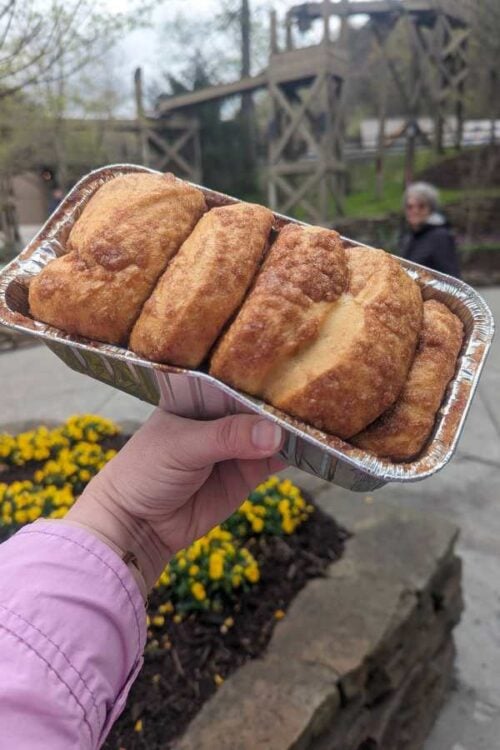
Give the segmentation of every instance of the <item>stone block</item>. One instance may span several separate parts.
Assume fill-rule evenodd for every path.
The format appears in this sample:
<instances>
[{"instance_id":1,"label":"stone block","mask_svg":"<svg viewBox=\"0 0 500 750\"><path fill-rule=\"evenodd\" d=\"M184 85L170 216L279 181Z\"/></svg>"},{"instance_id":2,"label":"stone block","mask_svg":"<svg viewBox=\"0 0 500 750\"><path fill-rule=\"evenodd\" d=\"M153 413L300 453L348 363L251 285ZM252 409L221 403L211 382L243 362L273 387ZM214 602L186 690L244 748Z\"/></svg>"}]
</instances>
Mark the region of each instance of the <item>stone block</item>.
<instances>
[{"instance_id":1,"label":"stone block","mask_svg":"<svg viewBox=\"0 0 500 750\"><path fill-rule=\"evenodd\" d=\"M220 688L215 697L207 703L193 721L184 737L174 746L174 750L213 750L252 750L268 748L275 750L306 750L315 736L321 734L331 724L340 705L340 697L336 684L335 675L328 669L319 665L306 665L286 660L277 659L269 655L265 659L250 662L240 669Z\"/></svg>"}]
</instances>

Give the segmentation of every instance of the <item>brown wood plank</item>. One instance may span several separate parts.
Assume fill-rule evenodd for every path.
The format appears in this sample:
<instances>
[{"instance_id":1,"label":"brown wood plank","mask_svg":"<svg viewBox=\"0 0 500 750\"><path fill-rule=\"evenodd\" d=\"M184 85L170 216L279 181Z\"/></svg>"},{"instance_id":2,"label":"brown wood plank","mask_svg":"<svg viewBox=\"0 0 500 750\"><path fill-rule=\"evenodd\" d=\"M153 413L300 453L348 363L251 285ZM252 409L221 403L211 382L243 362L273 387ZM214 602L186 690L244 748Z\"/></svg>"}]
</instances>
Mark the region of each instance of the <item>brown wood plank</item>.
<instances>
[{"instance_id":1,"label":"brown wood plank","mask_svg":"<svg viewBox=\"0 0 500 750\"><path fill-rule=\"evenodd\" d=\"M217 85L184 94L173 96L160 102L158 106L159 115L165 114L171 111L202 104L211 101L241 94L245 92L255 91L267 85L267 71L255 76L250 76L231 83Z\"/></svg>"}]
</instances>

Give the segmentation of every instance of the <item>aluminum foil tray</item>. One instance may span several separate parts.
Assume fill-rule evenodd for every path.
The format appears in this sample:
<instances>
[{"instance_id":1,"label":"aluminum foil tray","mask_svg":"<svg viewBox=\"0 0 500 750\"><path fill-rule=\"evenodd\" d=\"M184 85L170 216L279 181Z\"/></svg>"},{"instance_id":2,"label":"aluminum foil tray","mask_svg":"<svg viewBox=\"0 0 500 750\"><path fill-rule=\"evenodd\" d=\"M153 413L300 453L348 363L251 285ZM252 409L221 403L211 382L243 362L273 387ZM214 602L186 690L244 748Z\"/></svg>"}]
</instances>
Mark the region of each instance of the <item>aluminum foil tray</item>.
<instances>
[{"instance_id":1,"label":"aluminum foil tray","mask_svg":"<svg viewBox=\"0 0 500 750\"><path fill-rule=\"evenodd\" d=\"M295 419L259 400L237 391L214 378L202 369L195 371L152 363L125 349L68 335L57 329L34 320L29 315L27 292L29 280L56 256L62 254L70 230L88 200L103 183L120 174L139 171L154 171L127 164L106 167L90 173L77 184L26 248L0 274L0 322L4 325L39 338L72 369L88 375L145 401L181 415L208 418L241 411L261 414L280 424L287 436L282 454L287 462L319 477L354 491L371 491L391 481L404 482L421 480L440 470L453 455L493 337L494 324L491 312L482 297L466 283L401 259L406 270L419 284L425 299L434 298L443 302L464 322L465 338L455 377L448 388L431 437L420 456L410 463L397 463L377 457ZM236 199L202 188L210 207L235 203ZM295 220L275 214L276 228ZM349 246L360 244L343 238Z\"/></svg>"}]
</instances>

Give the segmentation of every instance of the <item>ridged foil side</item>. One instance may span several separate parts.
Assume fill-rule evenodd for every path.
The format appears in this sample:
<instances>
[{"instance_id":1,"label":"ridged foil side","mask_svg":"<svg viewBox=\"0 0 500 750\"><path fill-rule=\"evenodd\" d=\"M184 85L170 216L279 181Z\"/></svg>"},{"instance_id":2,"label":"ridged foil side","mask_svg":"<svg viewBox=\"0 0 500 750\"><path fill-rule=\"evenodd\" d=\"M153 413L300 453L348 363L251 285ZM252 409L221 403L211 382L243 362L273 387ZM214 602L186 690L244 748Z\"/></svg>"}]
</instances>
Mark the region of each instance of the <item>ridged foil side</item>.
<instances>
[{"instance_id":1,"label":"ridged foil side","mask_svg":"<svg viewBox=\"0 0 500 750\"><path fill-rule=\"evenodd\" d=\"M408 273L420 284L425 299L433 298L442 301L462 320L465 330L465 339L456 374L448 389L430 440L419 458L409 463L397 463L379 458L293 418L259 400L237 391L202 371L194 371L151 363L122 348L71 336L29 317L27 294L29 280L55 257L64 253L65 242L71 229L86 203L102 184L117 175L135 171L155 171L133 165L113 165L90 173L79 182L27 247L0 273L0 323L41 338L49 348L71 368L153 404L158 404L174 413L206 419L244 410L266 416L280 424L287 434L282 454L289 463L314 475L354 491L371 491L390 481L406 482L420 480L437 472L449 461L454 452L494 334L493 316L483 298L468 284L401 259ZM201 187L210 207L237 202L234 198ZM275 213L275 223L278 227L295 221ZM345 237L349 245L361 245Z\"/></svg>"}]
</instances>

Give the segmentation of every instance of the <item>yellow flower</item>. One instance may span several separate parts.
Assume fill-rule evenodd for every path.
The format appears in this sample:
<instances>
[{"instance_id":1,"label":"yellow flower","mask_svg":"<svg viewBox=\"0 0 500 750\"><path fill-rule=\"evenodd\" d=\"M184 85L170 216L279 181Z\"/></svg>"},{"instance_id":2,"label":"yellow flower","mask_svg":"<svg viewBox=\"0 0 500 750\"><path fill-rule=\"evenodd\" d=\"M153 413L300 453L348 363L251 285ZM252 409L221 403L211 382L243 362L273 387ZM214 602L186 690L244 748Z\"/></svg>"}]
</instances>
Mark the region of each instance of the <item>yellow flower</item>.
<instances>
[{"instance_id":1,"label":"yellow flower","mask_svg":"<svg viewBox=\"0 0 500 750\"><path fill-rule=\"evenodd\" d=\"M165 619L163 615L157 615L152 618L152 624L157 627L162 627L165 623Z\"/></svg>"},{"instance_id":2,"label":"yellow flower","mask_svg":"<svg viewBox=\"0 0 500 750\"><path fill-rule=\"evenodd\" d=\"M245 569L244 574L248 581L252 583L257 583L260 578L260 572L257 564L253 564L255 565L251 565Z\"/></svg>"},{"instance_id":3,"label":"yellow flower","mask_svg":"<svg viewBox=\"0 0 500 750\"><path fill-rule=\"evenodd\" d=\"M191 587L191 592L194 598L198 601L204 601L206 598L206 593L205 588L202 583L198 582L194 582Z\"/></svg>"},{"instance_id":4,"label":"yellow flower","mask_svg":"<svg viewBox=\"0 0 500 750\"><path fill-rule=\"evenodd\" d=\"M287 534L292 534L295 530L295 524L293 520L289 517L284 517L282 523L282 527L283 531Z\"/></svg>"},{"instance_id":5,"label":"yellow flower","mask_svg":"<svg viewBox=\"0 0 500 750\"><path fill-rule=\"evenodd\" d=\"M224 569L224 560L221 554L215 552L210 555L209 562L209 577L213 580L218 580L223 577Z\"/></svg>"},{"instance_id":6,"label":"yellow flower","mask_svg":"<svg viewBox=\"0 0 500 750\"><path fill-rule=\"evenodd\" d=\"M214 674L213 679L214 679L214 683L218 686L222 685L224 683L224 679L221 675L217 674Z\"/></svg>"},{"instance_id":7,"label":"yellow flower","mask_svg":"<svg viewBox=\"0 0 500 750\"><path fill-rule=\"evenodd\" d=\"M138 719L135 724L134 727L134 731L138 733L141 733L143 730L143 723L142 719Z\"/></svg>"},{"instance_id":8,"label":"yellow flower","mask_svg":"<svg viewBox=\"0 0 500 750\"><path fill-rule=\"evenodd\" d=\"M23 510L16 510L14 514L14 518L16 522L16 523L23 524L27 523L28 519L28 516L27 511Z\"/></svg>"},{"instance_id":9,"label":"yellow flower","mask_svg":"<svg viewBox=\"0 0 500 750\"><path fill-rule=\"evenodd\" d=\"M274 612L274 616L276 620L280 620L284 618L285 616L285 612L281 609L279 609Z\"/></svg>"},{"instance_id":10,"label":"yellow flower","mask_svg":"<svg viewBox=\"0 0 500 750\"><path fill-rule=\"evenodd\" d=\"M232 581L232 585L234 588L238 588L241 584L242 580L241 576L236 574L237 575L233 575L231 581Z\"/></svg>"},{"instance_id":11,"label":"yellow flower","mask_svg":"<svg viewBox=\"0 0 500 750\"><path fill-rule=\"evenodd\" d=\"M280 492L284 494L288 494L293 488L294 487L291 481L287 479L279 483L279 487Z\"/></svg>"},{"instance_id":12,"label":"yellow flower","mask_svg":"<svg viewBox=\"0 0 500 750\"><path fill-rule=\"evenodd\" d=\"M32 522L36 520L40 517L41 513L41 512L40 508L36 507L31 507L27 512L29 521Z\"/></svg>"},{"instance_id":13,"label":"yellow flower","mask_svg":"<svg viewBox=\"0 0 500 750\"><path fill-rule=\"evenodd\" d=\"M278 511L283 515L287 514L289 512L290 508L290 501L287 499L282 499L278 504Z\"/></svg>"},{"instance_id":14,"label":"yellow flower","mask_svg":"<svg viewBox=\"0 0 500 750\"><path fill-rule=\"evenodd\" d=\"M169 602L164 603L159 606L159 612L163 614L168 614L173 612L174 608L173 604L169 601Z\"/></svg>"},{"instance_id":15,"label":"yellow flower","mask_svg":"<svg viewBox=\"0 0 500 750\"><path fill-rule=\"evenodd\" d=\"M263 531L264 525L264 521L260 518L254 518L252 522L252 529L255 533L259 533Z\"/></svg>"},{"instance_id":16,"label":"yellow flower","mask_svg":"<svg viewBox=\"0 0 500 750\"><path fill-rule=\"evenodd\" d=\"M162 586L169 586L171 582L171 579L170 574L168 568L165 568L160 577L158 581L157 585Z\"/></svg>"},{"instance_id":17,"label":"yellow flower","mask_svg":"<svg viewBox=\"0 0 500 750\"><path fill-rule=\"evenodd\" d=\"M194 565L194 564L190 566L188 571L190 576L194 577L199 573L200 569L198 565Z\"/></svg>"}]
</instances>

